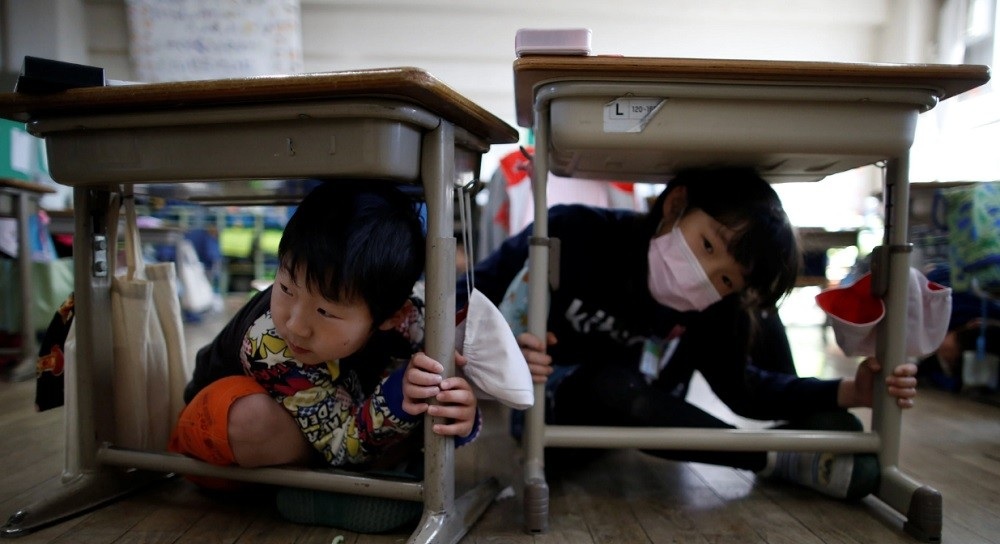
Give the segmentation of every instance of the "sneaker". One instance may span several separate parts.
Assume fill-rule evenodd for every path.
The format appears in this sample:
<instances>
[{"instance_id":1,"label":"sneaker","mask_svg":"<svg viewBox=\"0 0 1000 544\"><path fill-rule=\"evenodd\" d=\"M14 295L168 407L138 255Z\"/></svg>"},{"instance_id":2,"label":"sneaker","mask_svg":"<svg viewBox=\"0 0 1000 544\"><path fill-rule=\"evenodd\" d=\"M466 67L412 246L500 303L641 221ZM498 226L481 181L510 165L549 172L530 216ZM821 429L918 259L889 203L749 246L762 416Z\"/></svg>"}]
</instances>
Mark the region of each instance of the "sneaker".
<instances>
[{"instance_id":1,"label":"sneaker","mask_svg":"<svg viewBox=\"0 0 1000 544\"><path fill-rule=\"evenodd\" d=\"M766 477L774 477L811 488L831 497L850 500L857 500L877 490L880 478L880 469L877 457L873 454L842 454L803 452L769 452L768 457L768 467L759 474ZM857 417L844 409L813 414L777 428L794 429L859 432L864 429Z\"/></svg>"},{"instance_id":2,"label":"sneaker","mask_svg":"<svg viewBox=\"0 0 1000 544\"><path fill-rule=\"evenodd\" d=\"M850 500L857 500L876 491L879 481L880 472L876 455L870 454L843 454L821 453L777 452L773 469L768 472L768 476L805 486L835 498Z\"/></svg>"},{"instance_id":3,"label":"sneaker","mask_svg":"<svg viewBox=\"0 0 1000 544\"><path fill-rule=\"evenodd\" d=\"M277 508L281 516L290 521L304 524L329 526L357 533L385 533L416 522L422 514L423 506L422 502L295 488L283 488L278 490L276 497Z\"/></svg>"}]
</instances>

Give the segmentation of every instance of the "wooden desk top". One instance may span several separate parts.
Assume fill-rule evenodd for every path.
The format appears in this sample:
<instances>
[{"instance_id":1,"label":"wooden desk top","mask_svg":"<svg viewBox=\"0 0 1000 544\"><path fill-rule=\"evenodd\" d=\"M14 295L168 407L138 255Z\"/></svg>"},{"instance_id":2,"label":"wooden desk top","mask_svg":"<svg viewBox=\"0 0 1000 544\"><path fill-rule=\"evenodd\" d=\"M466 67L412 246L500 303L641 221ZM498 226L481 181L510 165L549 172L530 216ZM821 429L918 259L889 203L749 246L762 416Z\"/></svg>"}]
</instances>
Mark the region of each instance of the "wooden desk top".
<instances>
[{"instance_id":1,"label":"wooden desk top","mask_svg":"<svg viewBox=\"0 0 1000 544\"><path fill-rule=\"evenodd\" d=\"M534 91L539 84L561 81L590 81L705 82L757 84L914 88L930 90L940 101L982 85L990 79L990 67L979 65L894 64L707 59L597 56L525 56L515 60L513 65L517 124L527 128L533 125Z\"/></svg>"},{"instance_id":2,"label":"wooden desk top","mask_svg":"<svg viewBox=\"0 0 1000 544\"><path fill-rule=\"evenodd\" d=\"M267 104L345 98L374 97L396 99L415 104L459 126L490 143L515 143L519 138L516 130L421 69L404 67L366 70L195 81L80 88L44 95L28 95L16 93L0 94L0 117L23 122L46 118L107 113L144 112L243 105Z\"/></svg>"},{"instance_id":3,"label":"wooden desk top","mask_svg":"<svg viewBox=\"0 0 1000 544\"><path fill-rule=\"evenodd\" d=\"M0 188L5 189L11 189L20 191L33 193L38 195L54 193L55 191L53 188L37 183L6 178L0 178Z\"/></svg>"}]
</instances>

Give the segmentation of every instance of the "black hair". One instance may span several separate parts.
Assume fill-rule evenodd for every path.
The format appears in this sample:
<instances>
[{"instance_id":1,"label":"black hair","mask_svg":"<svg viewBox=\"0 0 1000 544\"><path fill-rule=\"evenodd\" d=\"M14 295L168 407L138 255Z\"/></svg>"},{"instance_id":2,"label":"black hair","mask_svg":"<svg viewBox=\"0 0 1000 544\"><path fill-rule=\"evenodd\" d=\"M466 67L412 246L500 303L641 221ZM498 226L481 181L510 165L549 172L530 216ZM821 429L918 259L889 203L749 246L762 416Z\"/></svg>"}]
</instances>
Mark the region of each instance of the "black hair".
<instances>
[{"instance_id":1,"label":"black hair","mask_svg":"<svg viewBox=\"0 0 1000 544\"><path fill-rule=\"evenodd\" d=\"M663 203L668 193L678 187L685 186L687 194L687 209L700 209L734 232L727 249L747 271L747 287L741 295L745 308L770 309L794 287L802 259L795 232L775 190L754 169L746 167L687 168L678 172L658 198L649 215L652 226L662 221Z\"/></svg>"},{"instance_id":2,"label":"black hair","mask_svg":"<svg viewBox=\"0 0 1000 544\"><path fill-rule=\"evenodd\" d=\"M389 182L373 180L369 181L334 180L322 182L302 200L285 227L278 249L279 266L289 271L304 267L306 284L330 300L340 302L361 299L368 305L375 328L401 308L411 293L413 286L423 272L425 263L425 240L416 200L404 194Z\"/></svg>"}]
</instances>

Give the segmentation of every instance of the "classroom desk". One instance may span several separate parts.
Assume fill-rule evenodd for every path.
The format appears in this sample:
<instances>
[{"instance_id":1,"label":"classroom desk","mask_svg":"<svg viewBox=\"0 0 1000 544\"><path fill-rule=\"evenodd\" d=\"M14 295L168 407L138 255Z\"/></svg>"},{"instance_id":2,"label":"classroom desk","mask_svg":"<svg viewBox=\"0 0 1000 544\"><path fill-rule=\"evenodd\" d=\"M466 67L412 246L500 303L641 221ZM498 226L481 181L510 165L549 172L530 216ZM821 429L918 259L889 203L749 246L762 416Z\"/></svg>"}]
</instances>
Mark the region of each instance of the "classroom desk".
<instances>
[{"instance_id":1,"label":"classroom desk","mask_svg":"<svg viewBox=\"0 0 1000 544\"><path fill-rule=\"evenodd\" d=\"M259 202L295 202L304 195L281 184L260 184L250 180L365 178L378 182L422 184L428 208L426 353L445 364L445 375L454 374L455 242L453 234L453 197L455 188L478 178L481 158L491 144L516 142L517 131L418 68L393 68L329 73L74 89L43 96L0 94L0 117L27 122L28 131L45 139L52 178L74 188L75 229L74 233L77 345L77 369L67 380L67 462L63 477L50 496L15 513L3 528L3 535L18 535L99 505L173 472L424 501L424 515L410 542L456 542L494 498L499 484L490 479L455 500L453 440L435 436L425 424L426 472L422 483L394 482L338 472L280 468L250 469L214 466L163 452L132 451L115 447L109 404L112 360L110 330L102 325L110 314L109 276L101 261L107 245L105 224L110 195L133 182L135 193L219 195L229 202L250 198Z\"/></svg>"},{"instance_id":2,"label":"classroom desk","mask_svg":"<svg viewBox=\"0 0 1000 544\"><path fill-rule=\"evenodd\" d=\"M548 233L545 183L549 171L561 176L599 179L665 181L681 167L715 165L755 166L769 182L818 180L830 174L886 160L885 202L886 234L875 264L878 293L887 302L888 312L879 329L878 354L882 361L903 361L909 250L907 238L908 156L918 114L934 107L939 102L989 81L989 67L966 65L890 65L811 62L583 56L524 56L513 63L518 125L534 128L536 140L533 185L536 213L530 260L530 289L529 330L540 338L545 334L548 266ZM528 411L525 433L525 518L529 532L547 529L548 494L542 453L545 446L611 447L761 451L782 450L878 453L883 476L876 496L905 517L904 528L919 539L940 540L942 498L936 490L912 480L898 468L900 411L884 391L880 377L873 409L872 431L863 433L692 429L654 429L545 426L542 403ZM542 386L536 386L536 398L542 398Z\"/></svg>"},{"instance_id":3,"label":"classroom desk","mask_svg":"<svg viewBox=\"0 0 1000 544\"><path fill-rule=\"evenodd\" d=\"M937 203L939 191L947 189L975 184L975 181L941 181L937 182L916 182L910 184L910 227L919 226L936 227L943 228L946 221L944 214L943 202Z\"/></svg>"},{"instance_id":4,"label":"classroom desk","mask_svg":"<svg viewBox=\"0 0 1000 544\"><path fill-rule=\"evenodd\" d=\"M19 287L21 294L21 323L20 327L21 347L0 349L0 353L17 353L22 358L15 368L15 374L21 374L27 367L34 368L38 355L38 348L33 320L33 290L31 266L31 246L29 236L29 217L33 210L37 209L39 199L46 194L55 193L52 188L32 182L0 178L0 196L5 204L0 205L0 215L12 214L17 221L18 253L16 258L19 277Z\"/></svg>"},{"instance_id":5,"label":"classroom desk","mask_svg":"<svg viewBox=\"0 0 1000 544\"><path fill-rule=\"evenodd\" d=\"M796 229L799 239L799 245L805 259L811 256L818 260L821 255L824 259L830 249L845 248L858 245L860 229L854 228L835 230L830 230L820 227L800 227ZM830 286L830 280L826 275L826 271L809 270L808 263L804 272L800 273L796 283L796 287L809 286L815 286L826 287Z\"/></svg>"}]
</instances>

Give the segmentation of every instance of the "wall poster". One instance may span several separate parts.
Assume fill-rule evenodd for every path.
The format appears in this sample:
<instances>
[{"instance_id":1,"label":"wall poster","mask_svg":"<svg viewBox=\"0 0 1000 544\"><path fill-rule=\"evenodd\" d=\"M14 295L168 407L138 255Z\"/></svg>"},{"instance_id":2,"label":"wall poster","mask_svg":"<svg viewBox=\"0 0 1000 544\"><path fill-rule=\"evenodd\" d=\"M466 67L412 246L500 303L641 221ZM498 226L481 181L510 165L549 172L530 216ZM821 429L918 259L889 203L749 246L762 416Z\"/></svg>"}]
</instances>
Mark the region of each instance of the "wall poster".
<instances>
[{"instance_id":1,"label":"wall poster","mask_svg":"<svg viewBox=\"0 0 1000 544\"><path fill-rule=\"evenodd\" d=\"M303 70L299 0L127 0L130 55L139 81L148 83L297 73Z\"/></svg>"}]
</instances>

